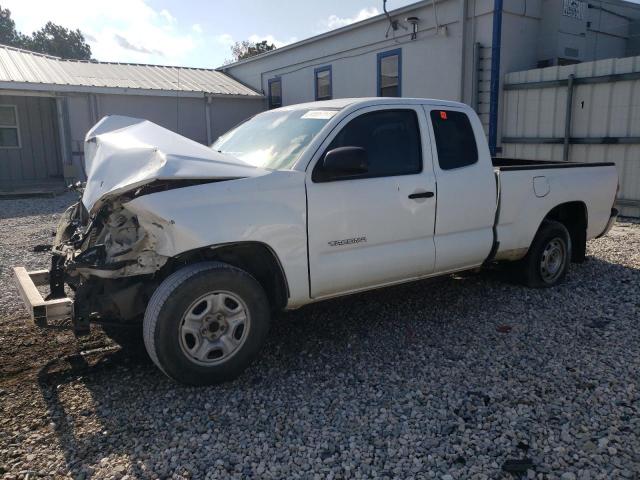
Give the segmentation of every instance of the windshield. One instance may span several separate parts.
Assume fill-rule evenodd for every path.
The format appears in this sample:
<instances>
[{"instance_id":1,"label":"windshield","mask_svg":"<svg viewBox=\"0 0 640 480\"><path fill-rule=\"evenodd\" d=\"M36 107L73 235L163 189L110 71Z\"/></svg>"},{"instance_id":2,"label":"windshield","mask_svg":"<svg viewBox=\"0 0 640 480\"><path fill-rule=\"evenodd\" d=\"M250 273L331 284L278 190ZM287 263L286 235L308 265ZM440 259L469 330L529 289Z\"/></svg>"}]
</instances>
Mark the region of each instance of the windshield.
<instances>
[{"instance_id":1,"label":"windshield","mask_svg":"<svg viewBox=\"0 0 640 480\"><path fill-rule=\"evenodd\" d=\"M294 164L303 150L324 126L339 110L332 109L296 109L292 110L281 110L265 112L257 115L221 136L211 147L222 153L231 155L251 165L262 168L275 169L290 169Z\"/></svg>"}]
</instances>

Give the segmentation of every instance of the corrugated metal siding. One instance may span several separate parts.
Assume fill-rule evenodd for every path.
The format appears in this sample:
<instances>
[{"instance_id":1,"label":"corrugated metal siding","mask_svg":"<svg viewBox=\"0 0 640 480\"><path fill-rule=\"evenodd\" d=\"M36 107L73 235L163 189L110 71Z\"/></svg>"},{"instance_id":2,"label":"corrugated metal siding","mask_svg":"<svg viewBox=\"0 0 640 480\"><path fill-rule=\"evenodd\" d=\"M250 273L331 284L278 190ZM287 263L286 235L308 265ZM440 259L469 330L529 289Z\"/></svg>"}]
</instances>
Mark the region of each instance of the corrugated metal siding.
<instances>
[{"instance_id":1,"label":"corrugated metal siding","mask_svg":"<svg viewBox=\"0 0 640 480\"><path fill-rule=\"evenodd\" d=\"M0 46L0 82L30 83L48 85L113 88L191 92L221 95L262 96L257 92L222 73L214 70L151 65L126 64L99 62L87 62L66 60L4 46Z\"/></svg>"},{"instance_id":2,"label":"corrugated metal siding","mask_svg":"<svg viewBox=\"0 0 640 480\"><path fill-rule=\"evenodd\" d=\"M640 79L633 80L574 85L573 91L571 137L593 138L608 137L640 137ZM541 88L504 90L504 118L502 136L531 139L540 138L564 138L567 86L553 86ZM595 162L610 161L616 164L620 180L619 205L624 215L640 216L640 143L595 145L573 144L569 147L569 161L580 161ZM507 85L566 79L573 73L577 79L615 74L640 72L640 56L587 62L569 66L551 67L507 74L505 80ZM551 159L561 161L563 157L563 145L538 143L503 143L503 156L533 159Z\"/></svg>"},{"instance_id":3,"label":"corrugated metal siding","mask_svg":"<svg viewBox=\"0 0 640 480\"><path fill-rule=\"evenodd\" d=\"M0 105L15 105L17 110L21 144L21 148L0 148L0 184L3 188L7 186L14 187L22 183L30 183L57 179L62 180L62 164L57 124L57 117L55 100L51 98L41 97L11 96L0 96Z\"/></svg>"}]
</instances>

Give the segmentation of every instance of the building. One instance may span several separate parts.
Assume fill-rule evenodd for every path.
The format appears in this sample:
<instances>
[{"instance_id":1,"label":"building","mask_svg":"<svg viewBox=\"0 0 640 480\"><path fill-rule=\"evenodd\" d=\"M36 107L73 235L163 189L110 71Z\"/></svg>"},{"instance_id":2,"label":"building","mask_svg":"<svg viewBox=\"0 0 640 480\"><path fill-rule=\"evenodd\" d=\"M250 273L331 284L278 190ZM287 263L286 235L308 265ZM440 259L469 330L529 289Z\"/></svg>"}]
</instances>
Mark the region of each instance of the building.
<instances>
[{"instance_id":1,"label":"building","mask_svg":"<svg viewBox=\"0 0 640 480\"><path fill-rule=\"evenodd\" d=\"M199 142L209 144L234 125L264 108L264 96L216 70L147 65L71 61L0 45L0 192L56 188L74 180L83 178L83 154L84 138L89 128L105 115L118 114L148 119Z\"/></svg>"},{"instance_id":2,"label":"building","mask_svg":"<svg viewBox=\"0 0 640 480\"><path fill-rule=\"evenodd\" d=\"M383 96L427 97L462 101L476 108L485 127L493 153L499 153L501 144L503 80L506 73L543 67L640 54L640 18L640 5L616 0L426 0L414 4L247 59L221 67L220 71L265 94L270 108L307 101L344 97Z\"/></svg>"}]
</instances>

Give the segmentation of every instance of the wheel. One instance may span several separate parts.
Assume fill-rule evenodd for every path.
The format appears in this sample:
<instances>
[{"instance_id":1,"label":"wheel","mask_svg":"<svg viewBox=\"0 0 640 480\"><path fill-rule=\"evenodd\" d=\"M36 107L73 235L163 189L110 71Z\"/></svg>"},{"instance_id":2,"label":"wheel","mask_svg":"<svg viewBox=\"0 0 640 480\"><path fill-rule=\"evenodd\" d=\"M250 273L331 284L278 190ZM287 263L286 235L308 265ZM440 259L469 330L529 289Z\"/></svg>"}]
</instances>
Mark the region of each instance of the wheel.
<instances>
[{"instance_id":1,"label":"wheel","mask_svg":"<svg viewBox=\"0 0 640 480\"><path fill-rule=\"evenodd\" d=\"M269 302L261 285L248 272L220 262L206 262L186 266L166 278L154 293L146 309L143 324L144 341L147 352L155 364L169 377L179 382L192 385L210 385L234 379L248 366L263 344L268 331L270 320Z\"/></svg>"},{"instance_id":2,"label":"wheel","mask_svg":"<svg viewBox=\"0 0 640 480\"><path fill-rule=\"evenodd\" d=\"M564 225L555 221L545 220L536 234L529 250L522 262L522 279L525 285L534 288L545 288L554 286L562 282L567 273L571 257L571 242L569 233Z\"/></svg>"}]
</instances>

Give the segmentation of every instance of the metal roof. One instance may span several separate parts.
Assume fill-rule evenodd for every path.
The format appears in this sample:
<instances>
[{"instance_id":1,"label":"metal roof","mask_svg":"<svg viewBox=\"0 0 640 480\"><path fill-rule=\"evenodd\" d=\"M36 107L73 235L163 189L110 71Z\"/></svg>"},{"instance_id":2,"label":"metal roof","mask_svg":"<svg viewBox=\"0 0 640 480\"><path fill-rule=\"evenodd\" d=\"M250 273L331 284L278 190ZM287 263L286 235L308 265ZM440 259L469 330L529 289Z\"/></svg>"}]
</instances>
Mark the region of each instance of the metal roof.
<instances>
[{"instance_id":1,"label":"metal roof","mask_svg":"<svg viewBox=\"0 0 640 480\"><path fill-rule=\"evenodd\" d=\"M77 89L83 91L114 88L163 92L185 92L195 94L205 94L255 97L261 94L231 78L222 72L211 69L205 69L155 65L68 60L6 46L0 44L0 88L21 88L27 86L31 89L56 90L63 86L66 91Z\"/></svg>"}]
</instances>

